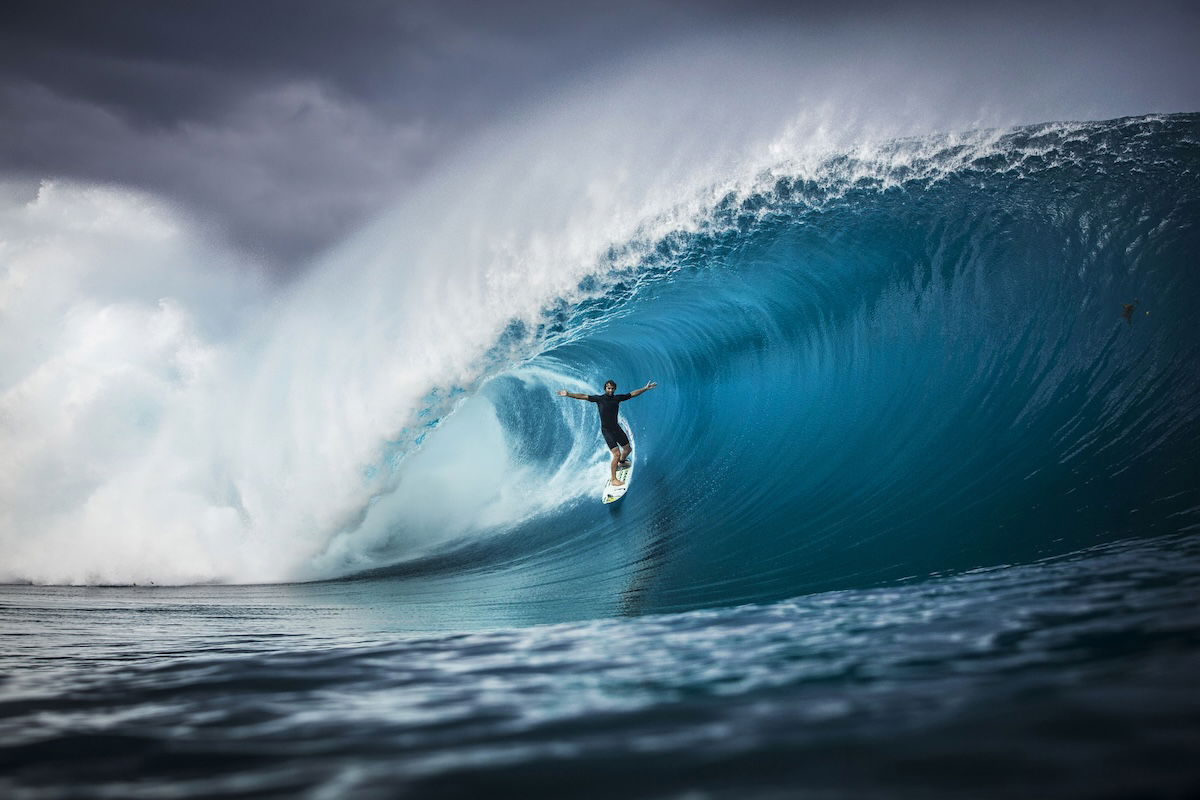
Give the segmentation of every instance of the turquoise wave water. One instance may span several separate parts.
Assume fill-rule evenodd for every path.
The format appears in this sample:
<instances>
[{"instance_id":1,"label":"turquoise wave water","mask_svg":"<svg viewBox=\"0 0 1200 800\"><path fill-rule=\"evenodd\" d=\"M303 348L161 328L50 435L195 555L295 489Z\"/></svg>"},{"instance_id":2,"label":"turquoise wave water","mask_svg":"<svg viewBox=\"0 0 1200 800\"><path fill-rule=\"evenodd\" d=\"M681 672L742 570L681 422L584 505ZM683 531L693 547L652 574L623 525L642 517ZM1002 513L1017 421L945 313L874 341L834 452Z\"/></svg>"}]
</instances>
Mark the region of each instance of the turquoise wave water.
<instances>
[{"instance_id":1,"label":"turquoise wave water","mask_svg":"<svg viewBox=\"0 0 1200 800\"><path fill-rule=\"evenodd\" d=\"M575 452L604 454L592 411L552 396L562 378L595 391L610 376L626 391L653 377L659 388L622 406L640 458L636 487L611 514L587 494L398 570L407 573L499 570L523 587L550 573L569 582L579 607L555 612L571 618L610 613L614 584L636 585L639 610L656 611L737 604L1030 560L1122 538L1189 531L1200 522L1200 403L1200 279L1194 266L1200 247L1199 116L1183 115L1025 128L996 136L986 148L940 140L897 141L887 167L835 157L815 179L776 178L755 195L727 197L699 232L669 236L630 267L615 252L612 277L586 302L551 310L539 331L515 326L496 352L526 349L519 365L500 370L468 404L488 404L521 468L548 482ZM440 447L436 431L424 447Z\"/></svg>"}]
</instances>

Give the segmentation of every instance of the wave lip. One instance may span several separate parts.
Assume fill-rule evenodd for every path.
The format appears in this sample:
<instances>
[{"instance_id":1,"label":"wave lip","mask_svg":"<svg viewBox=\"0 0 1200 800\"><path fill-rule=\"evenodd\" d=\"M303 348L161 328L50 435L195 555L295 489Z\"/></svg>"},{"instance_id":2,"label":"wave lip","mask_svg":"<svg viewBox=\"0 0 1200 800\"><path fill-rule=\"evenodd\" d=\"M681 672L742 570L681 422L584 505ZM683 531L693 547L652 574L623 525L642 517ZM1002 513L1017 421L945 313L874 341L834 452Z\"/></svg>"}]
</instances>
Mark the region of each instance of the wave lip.
<instances>
[{"instance_id":1,"label":"wave lip","mask_svg":"<svg viewBox=\"0 0 1200 800\"><path fill-rule=\"evenodd\" d=\"M876 180L769 180L764 190L720 203L705 226L664 240L636 271L617 267L589 300L549 312L546 325L532 330L534 354L510 372L500 365L489 399L509 448L553 471L569 451L586 464L588 447L604 459L593 422L562 416L567 410L541 400L567 370L589 388L612 376L625 386L653 376L661 387L626 409L643 466L618 518L598 513L582 494L567 493L521 524L489 531L496 544L453 543L470 573L520 563L519 585L531 590L552 575L577 594L580 613L621 613L603 596L623 581L641 611L723 606L1035 559L1119 538L1181 533L1197 525L1196 446L1197 347L1187 331L1198 315L1186 298L1200 296L1187 264L1198 243L1188 221L1200 205L1187 175L1196 169L1195 115L1025 127L965 146L925 139L896 146L941 167L905 155ZM1126 320L1121 309L1136 296L1137 315ZM523 391L506 396L498 387L520 384Z\"/></svg>"}]
</instances>

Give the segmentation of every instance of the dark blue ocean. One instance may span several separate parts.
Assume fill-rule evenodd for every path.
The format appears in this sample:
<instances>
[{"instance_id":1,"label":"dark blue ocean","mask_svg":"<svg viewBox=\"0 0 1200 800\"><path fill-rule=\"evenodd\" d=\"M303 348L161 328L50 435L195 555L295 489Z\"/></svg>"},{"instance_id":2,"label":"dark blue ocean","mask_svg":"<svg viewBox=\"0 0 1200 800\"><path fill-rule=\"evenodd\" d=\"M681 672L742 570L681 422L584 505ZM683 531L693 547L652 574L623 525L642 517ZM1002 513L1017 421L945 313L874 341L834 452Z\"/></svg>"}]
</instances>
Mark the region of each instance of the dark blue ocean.
<instances>
[{"instance_id":1,"label":"dark blue ocean","mask_svg":"<svg viewBox=\"0 0 1200 800\"><path fill-rule=\"evenodd\" d=\"M1200 115L1184 114L895 140L874 161L850 151L801 174L776 173L707 207L697 224L612 247L593 274L494 338L470 378L430 389L420 415L355 480L383 482L297 582L106 585L103 578L57 587L38 577L0 587L0 795L19 798L300 797L992 798L1191 798L1200 793ZM598 502L607 462L592 406L554 396L558 388L597 393L610 377L623 392L655 379L659 387L621 406L638 461L630 493L613 507ZM445 487L489 471L496 442L507 454L503 492L446 494Z\"/></svg>"}]
</instances>

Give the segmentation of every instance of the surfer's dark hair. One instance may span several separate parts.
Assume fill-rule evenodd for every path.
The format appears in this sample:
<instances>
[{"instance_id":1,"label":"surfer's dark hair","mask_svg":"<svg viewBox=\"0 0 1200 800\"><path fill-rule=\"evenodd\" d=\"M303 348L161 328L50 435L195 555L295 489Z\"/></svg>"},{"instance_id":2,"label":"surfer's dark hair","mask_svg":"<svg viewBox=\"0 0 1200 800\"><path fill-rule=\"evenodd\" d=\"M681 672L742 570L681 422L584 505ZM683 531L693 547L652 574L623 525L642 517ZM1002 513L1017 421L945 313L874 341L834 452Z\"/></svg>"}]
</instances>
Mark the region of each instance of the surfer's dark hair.
<instances>
[{"instance_id":1,"label":"surfer's dark hair","mask_svg":"<svg viewBox=\"0 0 1200 800\"><path fill-rule=\"evenodd\" d=\"M614 391L616 387L617 389L617 383L613 380L609 379L611 380L606 380L604 384L604 388L608 388L606 387L611 384L614 388Z\"/></svg>"}]
</instances>

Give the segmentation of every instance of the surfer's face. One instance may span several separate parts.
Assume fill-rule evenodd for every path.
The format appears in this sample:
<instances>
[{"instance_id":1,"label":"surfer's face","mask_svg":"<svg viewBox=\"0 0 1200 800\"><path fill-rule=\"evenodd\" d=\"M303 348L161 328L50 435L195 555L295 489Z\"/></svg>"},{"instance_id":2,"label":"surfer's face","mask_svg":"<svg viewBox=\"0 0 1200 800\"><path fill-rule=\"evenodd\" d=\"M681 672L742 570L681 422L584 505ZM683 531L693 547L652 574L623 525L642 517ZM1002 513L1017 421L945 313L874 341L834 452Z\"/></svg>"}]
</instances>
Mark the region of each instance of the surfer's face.
<instances>
[{"instance_id":1,"label":"surfer's face","mask_svg":"<svg viewBox=\"0 0 1200 800\"><path fill-rule=\"evenodd\" d=\"M615 384L607 383L604 387L605 393L610 395L614 393L616 388Z\"/></svg>"}]
</instances>

